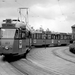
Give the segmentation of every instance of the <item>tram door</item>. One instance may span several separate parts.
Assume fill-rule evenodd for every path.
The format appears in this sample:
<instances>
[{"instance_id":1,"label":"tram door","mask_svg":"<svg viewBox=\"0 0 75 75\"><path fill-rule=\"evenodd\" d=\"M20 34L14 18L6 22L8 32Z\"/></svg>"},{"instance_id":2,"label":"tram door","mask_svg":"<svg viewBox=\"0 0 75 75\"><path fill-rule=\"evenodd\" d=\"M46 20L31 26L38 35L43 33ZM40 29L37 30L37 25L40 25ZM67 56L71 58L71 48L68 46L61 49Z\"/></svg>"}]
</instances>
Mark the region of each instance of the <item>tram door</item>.
<instances>
[{"instance_id":1,"label":"tram door","mask_svg":"<svg viewBox=\"0 0 75 75\"><path fill-rule=\"evenodd\" d=\"M43 41L43 45L47 46L46 45L46 34L43 34L42 37Z\"/></svg>"},{"instance_id":2,"label":"tram door","mask_svg":"<svg viewBox=\"0 0 75 75\"><path fill-rule=\"evenodd\" d=\"M20 32L20 36L21 36L19 40L19 47L20 53L22 53L26 52L26 34L25 29L21 29Z\"/></svg>"}]
</instances>

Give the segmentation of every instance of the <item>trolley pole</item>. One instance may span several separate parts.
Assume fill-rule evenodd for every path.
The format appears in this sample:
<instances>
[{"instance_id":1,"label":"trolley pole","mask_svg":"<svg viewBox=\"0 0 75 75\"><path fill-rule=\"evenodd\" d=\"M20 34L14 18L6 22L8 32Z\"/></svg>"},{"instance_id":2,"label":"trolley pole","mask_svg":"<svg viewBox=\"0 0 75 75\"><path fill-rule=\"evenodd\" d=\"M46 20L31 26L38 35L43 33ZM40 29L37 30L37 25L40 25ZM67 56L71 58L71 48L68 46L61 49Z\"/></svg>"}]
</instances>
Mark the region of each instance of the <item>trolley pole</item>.
<instances>
[{"instance_id":1,"label":"trolley pole","mask_svg":"<svg viewBox=\"0 0 75 75\"><path fill-rule=\"evenodd\" d=\"M22 17L22 12L20 11L25 10L26 10L26 16L24 16L25 18L25 22L27 26L28 24L28 8L24 7L25 8L19 8L19 13L21 18ZM21 19L21 20L22 20L23 19Z\"/></svg>"},{"instance_id":2,"label":"trolley pole","mask_svg":"<svg viewBox=\"0 0 75 75\"><path fill-rule=\"evenodd\" d=\"M24 7L25 8L19 8L19 13L21 18L22 15L21 9L22 10L26 10L26 16L24 16L25 18L25 22L27 27L28 25L28 8ZM31 34L29 30L28 34L29 38L29 48L31 48ZM21 19L21 20L22 20L23 19Z\"/></svg>"}]
</instances>

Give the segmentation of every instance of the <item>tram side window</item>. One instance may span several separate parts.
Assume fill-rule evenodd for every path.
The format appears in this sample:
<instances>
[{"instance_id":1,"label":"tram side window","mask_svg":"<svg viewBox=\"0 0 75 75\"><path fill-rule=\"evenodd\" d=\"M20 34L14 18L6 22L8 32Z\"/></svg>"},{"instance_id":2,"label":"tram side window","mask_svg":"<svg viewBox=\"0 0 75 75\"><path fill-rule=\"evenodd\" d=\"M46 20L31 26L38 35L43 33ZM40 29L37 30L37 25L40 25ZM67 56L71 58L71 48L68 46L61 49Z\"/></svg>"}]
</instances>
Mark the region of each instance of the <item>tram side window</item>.
<instances>
[{"instance_id":1,"label":"tram side window","mask_svg":"<svg viewBox=\"0 0 75 75\"><path fill-rule=\"evenodd\" d=\"M36 33L36 38L39 39L39 35L40 34Z\"/></svg>"},{"instance_id":2,"label":"tram side window","mask_svg":"<svg viewBox=\"0 0 75 75\"><path fill-rule=\"evenodd\" d=\"M37 39L42 39L42 34L38 33L40 34L37 34Z\"/></svg>"},{"instance_id":3,"label":"tram side window","mask_svg":"<svg viewBox=\"0 0 75 75\"><path fill-rule=\"evenodd\" d=\"M55 35L55 39L57 39L57 35Z\"/></svg>"},{"instance_id":4,"label":"tram side window","mask_svg":"<svg viewBox=\"0 0 75 75\"><path fill-rule=\"evenodd\" d=\"M36 33L34 33L33 36L34 39L38 38L37 37Z\"/></svg>"},{"instance_id":5,"label":"tram side window","mask_svg":"<svg viewBox=\"0 0 75 75\"><path fill-rule=\"evenodd\" d=\"M18 39L19 37L19 30L16 30L15 34L15 38Z\"/></svg>"},{"instance_id":6,"label":"tram side window","mask_svg":"<svg viewBox=\"0 0 75 75\"><path fill-rule=\"evenodd\" d=\"M33 38L33 34L32 33L31 38Z\"/></svg>"},{"instance_id":7,"label":"tram side window","mask_svg":"<svg viewBox=\"0 0 75 75\"><path fill-rule=\"evenodd\" d=\"M60 39L60 35L58 35L58 39Z\"/></svg>"},{"instance_id":8,"label":"tram side window","mask_svg":"<svg viewBox=\"0 0 75 75\"><path fill-rule=\"evenodd\" d=\"M68 35L67 37L69 41L70 37L70 36Z\"/></svg>"},{"instance_id":9,"label":"tram side window","mask_svg":"<svg viewBox=\"0 0 75 75\"><path fill-rule=\"evenodd\" d=\"M1 32L1 27L0 30L0 39L2 37Z\"/></svg>"},{"instance_id":10,"label":"tram side window","mask_svg":"<svg viewBox=\"0 0 75 75\"><path fill-rule=\"evenodd\" d=\"M48 39L51 39L51 35L48 35Z\"/></svg>"},{"instance_id":11,"label":"tram side window","mask_svg":"<svg viewBox=\"0 0 75 75\"><path fill-rule=\"evenodd\" d=\"M48 34L46 34L46 39L48 39Z\"/></svg>"},{"instance_id":12,"label":"tram side window","mask_svg":"<svg viewBox=\"0 0 75 75\"><path fill-rule=\"evenodd\" d=\"M21 34L21 38L24 39L26 38L26 36L25 32L22 32Z\"/></svg>"},{"instance_id":13,"label":"tram side window","mask_svg":"<svg viewBox=\"0 0 75 75\"><path fill-rule=\"evenodd\" d=\"M55 38L56 39L57 39L58 41L59 37L57 34Z\"/></svg>"},{"instance_id":14,"label":"tram side window","mask_svg":"<svg viewBox=\"0 0 75 75\"><path fill-rule=\"evenodd\" d=\"M55 36L54 34L53 39L55 39L56 34Z\"/></svg>"},{"instance_id":15,"label":"tram side window","mask_svg":"<svg viewBox=\"0 0 75 75\"><path fill-rule=\"evenodd\" d=\"M64 39L67 39L67 36L65 34Z\"/></svg>"},{"instance_id":16,"label":"tram side window","mask_svg":"<svg viewBox=\"0 0 75 75\"><path fill-rule=\"evenodd\" d=\"M53 33L51 36L51 39L54 39Z\"/></svg>"},{"instance_id":17,"label":"tram side window","mask_svg":"<svg viewBox=\"0 0 75 75\"><path fill-rule=\"evenodd\" d=\"M44 34L42 34L42 39L46 39L46 35Z\"/></svg>"},{"instance_id":18,"label":"tram side window","mask_svg":"<svg viewBox=\"0 0 75 75\"><path fill-rule=\"evenodd\" d=\"M63 39L63 35L61 35L61 39Z\"/></svg>"},{"instance_id":19,"label":"tram side window","mask_svg":"<svg viewBox=\"0 0 75 75\"><path fill-rule=\"evenodd\" d=\"M51 34L51 39L55 39L55 35L53 34Z\"/></svg>"}]
</instances>

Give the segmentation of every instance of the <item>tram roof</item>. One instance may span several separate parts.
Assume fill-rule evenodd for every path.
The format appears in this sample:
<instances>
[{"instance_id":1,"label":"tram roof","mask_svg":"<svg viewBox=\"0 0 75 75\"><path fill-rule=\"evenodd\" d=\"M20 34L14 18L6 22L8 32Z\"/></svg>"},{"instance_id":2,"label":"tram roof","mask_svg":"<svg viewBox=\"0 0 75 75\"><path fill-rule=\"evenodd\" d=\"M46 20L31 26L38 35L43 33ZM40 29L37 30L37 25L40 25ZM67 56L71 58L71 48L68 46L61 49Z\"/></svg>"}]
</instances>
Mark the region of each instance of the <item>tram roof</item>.
<instances>
[{"instance_id":1,"label":"tram roof","mask_svg":"<svg viewBox=\"0 0 75 75\"><path fill-rule=\"evenodd\" d=\"M6 25L6 24L10 25L10 23L12 27L12 25L17 28L24 27L25 27L29 30L31 29L29 28L28 27L25 22L19 20L15 20L14 18L14 20L8 19L4 20L3 19L2 25ZM8 21L7 22L7 20L8 20Z\"/></svg>"},{"instance_id":2,"label":"tram roof","mask_svg":"<svg viewBox=\"0 0 75 75\"><path fill-rule=\"evenodd\" d=\"M75 27L75 23L72 27L71 25L72 28Z\"/></svg>"},{"instance_id":3,"label":"tram roof","mask_svg":"<svg viewBox=\"0 0 75 75\"><path fill-rule=\"evenodd\" d=\"M32 30L31 33L43 33L40 31Z\"/></svg>"}]
</instances>

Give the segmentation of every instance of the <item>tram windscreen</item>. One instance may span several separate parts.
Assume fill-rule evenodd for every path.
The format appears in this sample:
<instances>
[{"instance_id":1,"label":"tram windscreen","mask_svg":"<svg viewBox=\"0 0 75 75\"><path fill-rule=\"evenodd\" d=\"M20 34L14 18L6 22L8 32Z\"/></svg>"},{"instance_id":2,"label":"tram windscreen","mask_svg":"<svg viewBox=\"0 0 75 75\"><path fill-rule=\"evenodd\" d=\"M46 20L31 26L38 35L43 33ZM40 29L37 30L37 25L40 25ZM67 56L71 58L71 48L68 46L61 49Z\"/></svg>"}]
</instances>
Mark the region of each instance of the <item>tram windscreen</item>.
<instances>
[{"instance_id":1,"label":"tram windscreen","mask_svg":"<svg viewBox=\"0 0 75 75\"><path fill-rule=\"evenodd\" d=\"M16 30L17 29L1 29L1 36L2 34L1 38L14 38Z\"/></svg>"}]
</instances>

